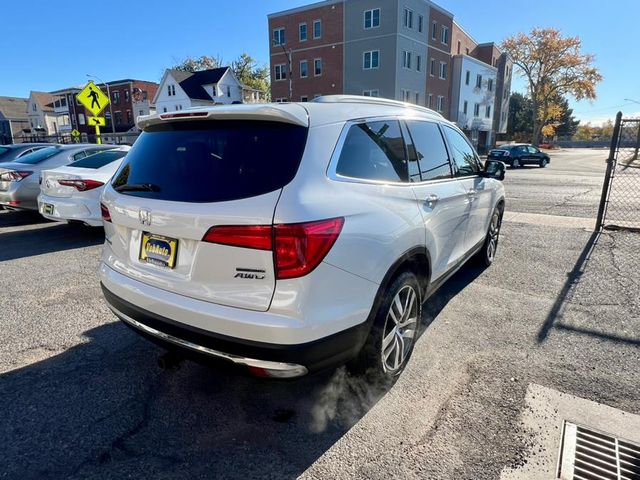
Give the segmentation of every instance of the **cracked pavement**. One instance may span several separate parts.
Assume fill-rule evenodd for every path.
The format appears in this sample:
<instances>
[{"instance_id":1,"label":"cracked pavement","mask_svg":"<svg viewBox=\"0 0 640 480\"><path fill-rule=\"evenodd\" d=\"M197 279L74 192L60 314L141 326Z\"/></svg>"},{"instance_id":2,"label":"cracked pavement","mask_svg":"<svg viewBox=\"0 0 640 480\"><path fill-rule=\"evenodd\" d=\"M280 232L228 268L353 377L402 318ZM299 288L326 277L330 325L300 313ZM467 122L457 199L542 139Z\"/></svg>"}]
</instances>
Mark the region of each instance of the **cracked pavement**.
<instances>
[{"instance_id":1,"label":"cracked pavement","mask_svg":"<svg viewBox=\"0 0 640 480\"><path fill-rule=\"evenodd\" d=\"M83 478L373 478L496 479L507 470L517 478L530 478L519 469L551 459L558 451L538 444L534 426L523 420L529 386L535 384L639 414L640 307L637 293L639 284L636 260L639 235L608 231L597 237L588 229L545 224L537 215L535 222L505 220L496 263L486 271L467 265L424 305L421 336L406 371L393 386L370 385L339 370L291 382L276 382L243 377L186 362L176 369L163 371L156 366L160 351L115 320L102 300L96 272L102 238L100 231L43 222L36 214L3 211L0 215L0 398L3 414L0 418L0 479ZM507 211L590 218L596 215L606 151L566 151L553 154L550 167L506 171Z\"/></svg>"}]
</instances>

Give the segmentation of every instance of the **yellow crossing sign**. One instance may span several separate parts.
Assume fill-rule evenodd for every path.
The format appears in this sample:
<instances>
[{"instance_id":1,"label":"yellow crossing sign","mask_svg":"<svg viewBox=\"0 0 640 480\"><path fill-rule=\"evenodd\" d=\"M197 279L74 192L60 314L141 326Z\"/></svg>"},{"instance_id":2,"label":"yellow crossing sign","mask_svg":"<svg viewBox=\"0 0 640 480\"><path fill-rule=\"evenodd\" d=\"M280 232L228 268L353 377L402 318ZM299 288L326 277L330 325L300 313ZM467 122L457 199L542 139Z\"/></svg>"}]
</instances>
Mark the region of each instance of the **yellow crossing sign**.
<instances>
[{"instance_id":1,"label":"yellow crossing sign","mask_svg":"<svg viewBox=\"0 0 640 480\"><path fill-rule=\"evenodd\" d=\"M88 117L88 125L91 126L106 126L106 122L105 117L99 117L95 116L97 117Z\"/></svg>"},{"instance_id":2,"label":"yellow crossing sign","mask_svg":"<svg viewBox=\"0 0 640 480\"><path fill-rule=\"evenodd\" d=\"M71 135L74 137L79 137L81 135L79 131L77 129L73 129L71 132Z\"/></svg>"},{"instance_id":3,"label":"yellow crossing sign","mask_svg":"<svg viewBox=\"0 0 640 480\"><path fill-rule=\"evenodd\" d=\"M107 95L103 93L101 89L95 85L94 81L89 81L82 90L76 97L95 117L109 104L109 99Z\"/></svg>"}]
</instances>

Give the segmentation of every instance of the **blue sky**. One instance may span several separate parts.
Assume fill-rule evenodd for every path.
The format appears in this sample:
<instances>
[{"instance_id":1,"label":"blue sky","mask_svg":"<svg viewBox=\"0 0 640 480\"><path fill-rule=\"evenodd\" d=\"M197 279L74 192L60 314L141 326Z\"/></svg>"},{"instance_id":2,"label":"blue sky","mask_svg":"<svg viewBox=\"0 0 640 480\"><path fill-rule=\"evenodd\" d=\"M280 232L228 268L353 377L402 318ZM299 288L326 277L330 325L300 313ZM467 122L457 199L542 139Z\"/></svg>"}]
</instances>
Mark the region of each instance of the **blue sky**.
<instances>
[{"instance_id":1,"label":"blue sky","mask_svg":"<svg viewBox=\"0 0 640 480\"><path fill-rule=\"evenodd\" d=\"M32 2L7 2L2 8L2 37L5 42L0 67L0 95L27 96L30 90L48 91L85 83L87 72L108 80L134 78L159 81L163 70L186 56L219 55L227 61L246 51L263 63L268 63L267 13L311 3L304 0L236 0L231 2L190 0L181 1L149 0L75 3L75 7L36 0ZM519 31L528 31L534 26L559 28L566 35L579 35L583 41L583 50L596 55L596 64L605 78L598 88L598 99L593 102L571 102L578 118L599 122L613 117L620 108L627 114L640 114L640 104L625 102L625 97L640 101L640 54L637 27L640 11L640 0L511 0L438 0L438 4L454 13L458 22L479 42L496 41ZM524 83L516 80L515 89L524 89ZM118 17L115 26L110 25L109 16Z\"/></svg>"}]
</instances>

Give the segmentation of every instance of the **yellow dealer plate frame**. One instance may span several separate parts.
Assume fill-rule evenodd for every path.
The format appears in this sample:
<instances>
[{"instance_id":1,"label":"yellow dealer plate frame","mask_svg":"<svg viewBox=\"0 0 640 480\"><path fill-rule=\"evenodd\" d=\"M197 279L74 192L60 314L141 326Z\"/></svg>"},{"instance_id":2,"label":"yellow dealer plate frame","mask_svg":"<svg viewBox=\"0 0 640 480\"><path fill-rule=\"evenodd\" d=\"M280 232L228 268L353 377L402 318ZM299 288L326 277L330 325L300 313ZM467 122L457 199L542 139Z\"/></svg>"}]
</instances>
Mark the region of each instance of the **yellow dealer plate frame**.
<instances>
[{"instance_id":1,"label":"yellow dealer plate frame","mask_svg":"<svg viewBox=\"0 0 640 480\"><path fill-rule=\"evenodd\" d=\"M140 261L166 268L173 269L175 266L177 256L178 244L178 240L173 238L168 237L147 232L142 232L141 244L139 257Z\"/></svg>"}]
</instances>

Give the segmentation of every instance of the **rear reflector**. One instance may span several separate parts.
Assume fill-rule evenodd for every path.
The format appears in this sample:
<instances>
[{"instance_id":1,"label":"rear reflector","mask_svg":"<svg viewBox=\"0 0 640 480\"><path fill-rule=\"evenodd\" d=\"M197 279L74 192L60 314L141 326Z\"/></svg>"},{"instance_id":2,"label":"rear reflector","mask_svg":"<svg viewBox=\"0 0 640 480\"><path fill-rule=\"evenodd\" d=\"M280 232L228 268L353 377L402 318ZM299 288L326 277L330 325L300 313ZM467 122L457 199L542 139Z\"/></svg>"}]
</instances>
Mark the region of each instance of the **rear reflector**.
<instances>
[{"instance_id":1,"label":"rear reflector","mask_svg":"<svg viewBox=\"0 0 640 480\"><path fill-rule=\"evenodd\" d=\"M108 207L106 206L102 203L100 203L101 213L101 214L103 221L108 222L112 222L111 216Z\"/></svg>"},{"instance_id":2,"label":"rear reflector","mask_svg":"<svg viewBox=\"0 0 640 480\"><path fill-rule=\"evenodd\" d=\"M245 248L274 251L276 279L297 278L307 274L317 267L332 247L341 231L345 218L338 218L295 224L284 224L272 226L219 226L211 227L202 239L206 242Z\"/></svg>"},{"instance_id":3,"label":"rear reflector","mask_svg":"<svg viewBox=\"0 0 640 480\"><path fill-rule=\"evenodd\" d=\"M85 191L94 189L104 185L104 183L99 181L92 180L86 179L77 180L63 179L59 179L58 183L63 186L75 187L79 191Z\"/></svg>"}]
</instances>

